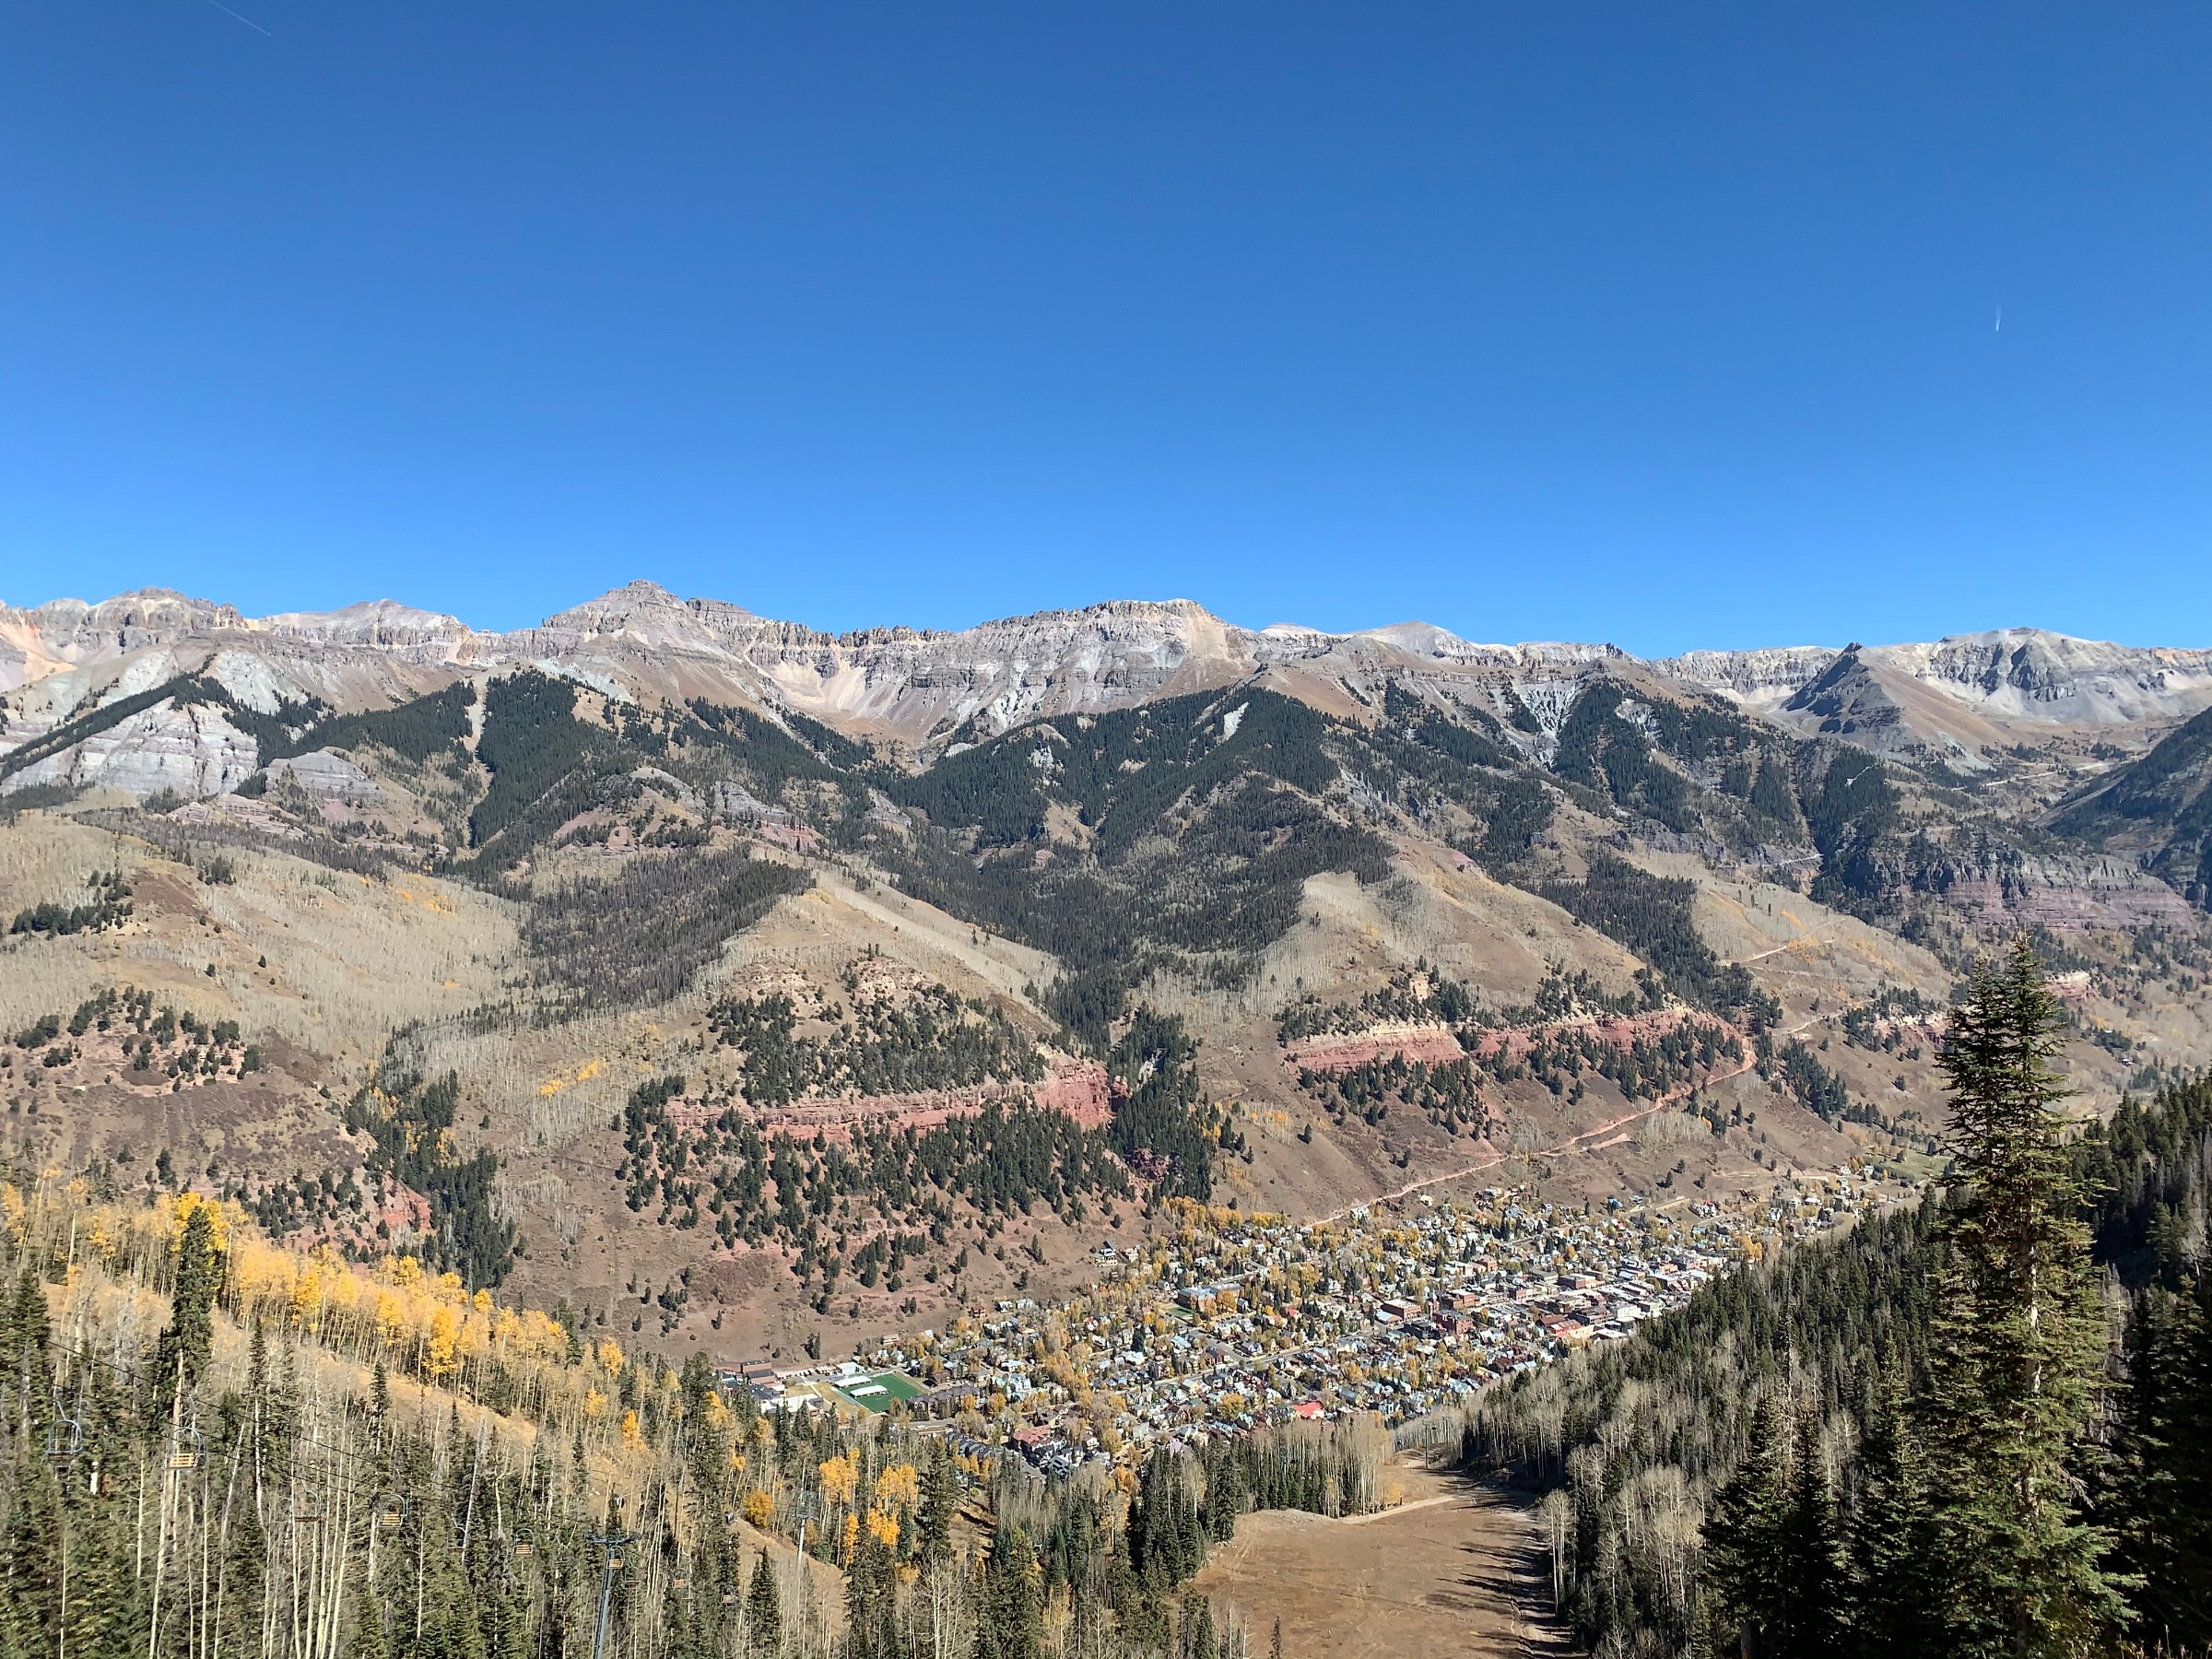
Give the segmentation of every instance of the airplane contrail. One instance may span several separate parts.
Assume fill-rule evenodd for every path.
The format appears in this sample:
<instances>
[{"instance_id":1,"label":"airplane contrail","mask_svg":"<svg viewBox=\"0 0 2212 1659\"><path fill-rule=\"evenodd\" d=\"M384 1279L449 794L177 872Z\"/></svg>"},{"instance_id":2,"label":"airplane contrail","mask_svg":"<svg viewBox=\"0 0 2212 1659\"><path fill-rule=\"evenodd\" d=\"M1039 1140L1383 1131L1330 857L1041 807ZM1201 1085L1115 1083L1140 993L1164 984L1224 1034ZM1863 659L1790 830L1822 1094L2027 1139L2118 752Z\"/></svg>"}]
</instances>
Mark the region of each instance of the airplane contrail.
<instances>
[{"instance_id":1,"label":"airplane contrail","mask_svg":"<svg viewBox=\"0 0 2212 1659\"><path fill-rule=\"evenodd\" d=\"M2002 308L2001 304L1996 308L1995 318L1995 325L1993 331L2001 333L2002 322ZM215 0L210 0L211 4Z\"/></svg>"},{"instance_id":2,"label":"airplane contrail","mask_svg":"<svg viewBox=\"0 0 2212 1659\"><path fill-rule=\"evenodd\" d=\"M269 30L222 4L220 0L207 0L208 4L248 27L267 36L271 34Z\"/></svg>"}]
</instances>

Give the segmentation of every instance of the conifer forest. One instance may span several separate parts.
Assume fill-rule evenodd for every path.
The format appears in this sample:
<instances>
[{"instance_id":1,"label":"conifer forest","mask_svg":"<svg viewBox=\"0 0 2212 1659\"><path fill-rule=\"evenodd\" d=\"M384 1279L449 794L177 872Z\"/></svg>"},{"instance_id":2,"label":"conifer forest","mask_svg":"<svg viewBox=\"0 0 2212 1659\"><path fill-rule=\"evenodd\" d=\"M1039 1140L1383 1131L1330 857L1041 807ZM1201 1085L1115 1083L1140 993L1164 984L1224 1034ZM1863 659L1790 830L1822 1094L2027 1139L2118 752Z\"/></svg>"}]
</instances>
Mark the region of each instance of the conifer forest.
<instances>
[{"instance_id":1,"label":"conifer forest","mask_svg":"<svg viewBox=\"0 0 2212 1659\"><path fill-rule=\"evenodd\" d=\"M1952 1087L1951 1180L1921 1202L1717 1281L1629 1342L1583 1353L1488 1392L1465 1412L1459 1446L1468 1468L1542 1493L1536 1511L1559 1610L1592 1653L1793 1655L2205 1654L2212 1644L2212 1280L2203 1257L2206 1176L2212 1173L2212 1083L2174 1082L2076 1134L2053 1112L2066 1091L2053 1067L2060 1010L2026 945L1974 973L1953 1014L1942 1062Z\"/></svg>"},{"instance_id":2,"label":"conifer forest","mask_svg":"<svg viewBox=\"0 0 2212 1659\"><path fill-rule=\"evenodd\" d=\"M18 1657L296 1655L302 1659L551 1659L594 1654L649 1659L1162 1654L1232 1659L1248 1652L1241 1622L1183 1587L1243 1512L1264 1506L1343 1516L1371 1508L1390 1437L1371 1420L1290 1426L1204 1450L1158 1452L1129 1477L1047 1481L982 1444L910 1422L761 1411L696 1354L680 1370L476 1291L406 1255L370 1266L267 1244L240 1209L187 1194L146 1205L105 1199L81 1181L0 1186L8 1285L1 1311L0 1653Z\"/></svg>"}]
</instances>

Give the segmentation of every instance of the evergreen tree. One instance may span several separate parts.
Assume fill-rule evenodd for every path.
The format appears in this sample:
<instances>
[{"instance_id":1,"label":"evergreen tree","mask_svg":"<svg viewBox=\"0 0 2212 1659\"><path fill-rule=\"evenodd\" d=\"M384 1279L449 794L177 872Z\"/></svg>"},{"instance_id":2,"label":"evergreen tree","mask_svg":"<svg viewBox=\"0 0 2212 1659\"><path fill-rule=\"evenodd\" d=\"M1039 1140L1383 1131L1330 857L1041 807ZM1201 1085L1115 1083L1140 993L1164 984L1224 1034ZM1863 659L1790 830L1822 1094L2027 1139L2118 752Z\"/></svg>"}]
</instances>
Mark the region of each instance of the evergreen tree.
<instances>
[{"instance_id":1,"label":"evergreen tree","mask_svg":"<svg viewBox=\"0 0 2212 1659\"><path fill-rule=\"evenodd\" d=\"M756 1656L775 1655L782 1650L782 1612L780 1593L775 1583L769 1552L763 1549L757 1559L746 1599L744 1625L749 1651Z\"/></svg>"},{"instance_id":2,"label":"evergreen tree","mask_svg":"<svg viewBox=\"0 0 2212 1659\"><path fill-rule=\"evenodd\" d=\"M994 1539L983 1566L976 1659L1040 1659L1042 1650L1042 1584L1035 1556L1025 1534L1018 1527L1000 1532Z\"/></svg>"},{"instance_id":3,"label":"evergreen tree","mask_svg":"<svg viewBox=\"0 0 2212 1659\"><path fill-rule=\"evenodd\" d=\"M2202 1273L2190 1288L2177 1297L2153 1286L2139 1296L2131 1313L2127 1341L2129 1379L2115 1440L2115 1475L2111 1512L2118 1535L2117 1563L2138 1579L2131 1598L2139 1615L2143 1641L2191 1653L2212 1649L2212 1273Z\"/></svg>"},{"instance_id":4,"label":"evergreen tree","mask_svg":"<svg viewBox=\"0 0 2212 1659\"><path fill-rule=\"evenodd\" d=\"M928 1456L922 1471L919 1514L920 1553L924 1562L941 1559L949 1550L952 1524L959 1508L959 1493L949 1448L943 1437L933 1437Z\"/></svg>"},{"instance_id":5,"label":"evergreen tree","mask_svg":"<svg viewBox=\"0 0 2212 1659\"><path fill-rule=\"evenodd\" d=\"M1210 1606L1205 1597L1194 1592L1184 1596L1179 1632L1179 1653L1182 1659L1217 1659L1218 1646Z\"/></svg>"},{"instance_id":6,"label":"evergreen tree","mask_svg":"<svg viewBox=\"0 0 2212 1659\"><path fill-rule=\"evenodd\" d=\"M51 1466L18 1444L6 1469L6 1519L0 1521L0 1655L6 1659L41 1659L54 1653L61 1615L54 1546L61 1519L60 1496Z\"/></svg>"},{"instance_id":7,"label":"evergreen tree","mask_svg":"<svg viewBox=\"0 0 2212 1659\"><path fill-rule=\"evenodd\" d=\"M1921 1405L1959 1655L2076 1653L2124 1611L2114 1575L2103 1566L2111 1535L2083 1518L2077 1496L2105 1349L2105 1325L2089 1259L2081 1174L2054 1107L2071 1092L2053 1064L2063 1050L2063 1012L2025 942L2002 965L1978 964L1966 995L1954 1008L1941 1062L1953 1094L1948 1145L1964 1194L1945 1215L1949 1253L1942 1279L1932 1383Z\"/></svg>"},{"instance_id":8,"label":"evergreen tree","mask_svg":"<svg viewBox=\"0 0 2212 1659\"><path fill-rule=\"evenodd\" d=\"M1817 1411L1809 1404L1799 1415L1794 1462L1787 1497L1782 1507L1776 1537L1779 1560L1778 1613L1772 1633L1776 1651L1810 1659L1841 1651L1843 1590L1832 1492L1820 1451L1820 1421Z\"/></svg>"},{"instance_id":9,"label":"evergreen tree","mask_svg":"<svg viewBox=\"0 0 2212 1659\"><path fill-rule=\"evenodd\" d=\"M1744 1453L1719 1494L1705 1531L1705 1569L1716 1615L1726 1630L1721 1644L1739 1646L1746 1659L1779 1659L1784 1651L1773 1644L1774 1632L1784 1616L1780 1589L1783 1582L1783 1535L1787 1501L1781 1417L1772 1394L1765 1394L1754 1406Z\"/></svg>"},{"instance_id":10,"label":"evergreen tree","mask_svg":"<svg viewBox=\"0 0 2212 1659\"><path fill-rule=\"evenodd\" d=\"M1910 1423L1904 1420L1899 1392L1892 1386L1874 1418L1859 1454L1857 1502L1848 1533L1850 1626L1853 1649L1863 1659L1941 1659L1952 1650L1942 1619L1943 1596L1936 1570L1936 1535L1920 1445Z\"/></svg>"},{"instance_id":11,"label":"evergreen tree","mask_svg":"<svg viewBox=\"0 0 2212 1659\"><path fill-rule=\"evenodd\" d=\"M389 1659L390 1651L385 1632L380 1596L373 1588L366 1588L359 1597L357 1622L349 1659Z\"/></svg>"},{"instance_id":12,"label":"evergreen tree","mask_svg":"<svg viewBox=\"0 0 2212 1659\"><path fill-rule=\"evenodd\" d=\"M188 1396L206 1369L212 1339L212 1308L222 1279L223 1262L214 1238L212 1206L198 1203L188 1216L177 1250L171 1320L159 1337L148 1377L155 1410L164 1418L180 1384Z\"/></svg>"},{"instance_id":13,"label":"evergreen tree","mask_svg":"<svg viewBox=\"0 0 2212 1659\"><path fill-rule=\"evenodd\" d=\"M901 1659L903 1648L897 1618L896 1566L888 1545L865 1524L859 1534L846 1579L847 1621L846 1651L850 1659Z\"/></svg>"}]
</instances>

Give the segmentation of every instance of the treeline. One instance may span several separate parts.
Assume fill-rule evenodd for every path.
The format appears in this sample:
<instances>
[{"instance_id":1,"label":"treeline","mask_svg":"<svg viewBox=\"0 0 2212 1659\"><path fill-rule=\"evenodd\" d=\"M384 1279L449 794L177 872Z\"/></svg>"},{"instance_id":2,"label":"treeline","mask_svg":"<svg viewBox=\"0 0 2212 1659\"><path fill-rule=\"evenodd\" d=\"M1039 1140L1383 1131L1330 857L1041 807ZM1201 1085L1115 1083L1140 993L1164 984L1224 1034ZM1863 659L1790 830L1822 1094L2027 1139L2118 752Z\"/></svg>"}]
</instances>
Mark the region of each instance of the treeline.
<instances>
[{"instance_id":1,"label":"treeline","mask_svg":"<svg viewBox=\"0 0 2212 1659\"><path fill-rule=\"evenodd\" d=\"M965 999L940 983L916 987L910 995L860 994L854 986L851 1006L834 1006L822 1016L833 1028L820 1037L796 1036L797 1010L790 995L724 996L710 1006L706 1018L718 1044L740 1051L745 1099L756 1107L786 1105L805 1098L851 1094L865 1097L963 1088L992 1083L1036 1082L1045 1076L1044 1057L996 1006L982 999Z\"/></svg>"},{"instance_id":2,"label":"treeline","mask_svg":"<svg viewBox=\"0 0 2212 1659\"><path fill-rule=\"evenodd\" d=\"M1681 1013L1666 1029L1636 1031L1624 1046L1601 1032L1566 1023L1583 1017L1616 1018L1665 1006L1656 979L1641 975L1637 992L1613 997L1587 973L1548 973L1532 1005L1489 1009L1465 985L1429 971L1425 964L1354 1004L1324 1005L1310 995L1284 1007L1277 1018L1278 1040L1287 1044L1311 1034L1352 1034L1386 1021L1448 1023L1468 1053L1460 1057L1421 1062L1394 1052L1347 1067L1300 1066L1299 1087L1340 1123L1355 1114L1371 1127L1385 1122L1393 1104L1418 1112L1440 1129L1481 1137L1494 1115L1483 1090L1531 1078L1572 1103L1583 1099L1585 1073L1609 1080L1629 1099L1658 1100L1745 1058L1742 1041L1727 1027L1707 1018ZM1533 1031L1524 1041L1485 1035Z\"/></svg>"},{"instance_id":3,"label":"treeline","mask_svg":"<svg viewBox=\"0 0 2212 1659\"><path fill-rule=\"evenodd\" d=\"M617 1171L630 1208L679 1230L708 1228L724 1248L778 1247L794 1253L792 1269L822 1309L879 1236L891 1253L886 1288L901 1289L900 1257L924 1258L930 1283L967 1268L967 1249L952 1254L952 1229L973 1218L986 1240L1040 1203L1074 1224L1086 1219L1088 1203L1136 1194L1133 1171L1150 1200L1210 1195L1215 1158L1243 1147L1203 1095L1196 1068L1196 1044L1178 1019L1138 1009L1107 1058L1115 1091L1111 1123L1086 1129L1065 1113L1041 1109L1024 1092L927 1127L870 1124L864 1117L842 1143L762 1126L757 1108L774 1101L774 1089L801 1075L787 1052L772 1047L762 1033L778 1033L788 1042L794 1008L786 997L741 1000L722 1006L719 1028L748 1046L747 1100L687 1094L687 1079L672 1075L633 1088L623 1113L624 1156ZM976 1066L973 1080L1030 1081L1041 1069L1036 1054L1010 1026L1001 1031L975 1007L947 993L920 1000L930 1031L982 1033L978 1046L949 1051ZM785 1053L782 1069L763 1069L771 1102L752 1099L750 1055ZM966 1071L935 1071L912 1058L881 1074L890 1079L971 1076ZM933 1066L949 1064L934 1040L913 1050ZM822 1053L806 1051L806 1065L826 1065ZM878 1017L895 1011L885 1002L867 1003ZM837 1077L876 1075L865 1065ZM912 1022L877 1027L914 1033Z\"/></svg>"},{"instance_id":4,"label":"treeline","mask_svg":"<svg viewBox=\"0 0 2212 1659\"><path fill-rule=\"evenodd\" d=\"M1629 947L1659 975L1666 987L1695 1006L1745 1020L1753 1031L1769 1029L1780 1019L1780 1003L1770 994L1759 990L1742 963L1722 964L1696 929L1692 914L1696 888L1690 880L1654 877L1613 853L1598 848L1588 857L1586 877L1579 881L1555 879L1535 889L1578 920Z\"/></svg>"},{"instance_id":5,"label":"treeline","mask_svg":"<svg viewBox=\"0 0 2212 1659\"><path fill-rule=\"evenodd\" d=\"M457 1273L470 1288L500 1285L521 1247L520 1232L496 1209L494 1193L499 1159L487 1146L463 1157L454 1145L453 1132L460 1097L457 1073L426 1080L407 1059L406 1033L387 1046L383 1066L347 1102L342 1118L348 1132L369 1134L375 1147L362 1161L372 1189L385 1180L425 1201L428 1225L414 1230L411 1250L430 1266ZM392 1234L381 1218L374 1224L378 1244L388 1244Z\"/></svg>"},{"instance_id":6,"label":"treeline","mask_svg":"<svg viewBox=\"0 0 2212 1659\"><path fill-rule=\"evenodd\" d=\"M41 1051L41 1066L51 1071L82 1058L79 1043L89 1038L115 1042L127 1063L126 1080L144 1087L164 1077L174 1093L226 1075L238 1079L262 1069L261 1048L244 1043L236 1020L205 1021L190 1010L164 1003L157 1008L153 993L143 988L109 985L80 1003L66 1019L52 1011L12 1034L12 1046L20 1051Z\"/></svg>"},{"instance_id":7,"label":"treeline","mask_svg":"<svg viewBox=\"0 0 2212 1659\"><path fill-rule=\"evenodd\" d=\"M1371 1128L1385 1122L1394 1104L1416 1112L1450 1135L1464 1133L1477 1139L1487 1133L1492 1116L1480 1090L1483 1079L1477 1062L1466 1057L1433 1062L1407 1060L1402 1053L1395 1053L1333 1072L1300 1066L1298 1076L1300 1089L1336 1121L1354 1114Z\"/></svg>"},{"instance_id":8,"label":"treeline","mask_svg":"<svg viewBox=\"0 0 2212 1659\"><path fill-rule=\"evenodd\" d=\"M96 871L87 879L91 897L84 902L73 904L46 900L18 912L8 930L12 935L65 936L80 933L96 933L120 927L133 913L131 888L120 871L106 873Z\"/></svg>"},{"instance_id":9,"label":"treeline","mask_svg":"<svg viewBox=\"0 0 2212 1659\"><path fill-rule=\"evenodd\" d=\"M608 877L571 880L530 896L522 935L562 1013L663 1002L679 994L730 937L759 921L778 899L805 891L813 884L811 872L735 848L629 859Z\"/></svg>"},{"instance_id":10,"label":"treeline","mask_svg":"<svg viewBox=\"0 0 2212 1659\"><path fill-rule=\"evenodd\" d=\"M778 1248L793 1253L792 1271L824 1312L847 1274L875 1288L862 1259L873 1250L888 1266L887 1289L900 1290L905 1260L923 1257L928 1281L966 1271L967 1249L952 1254L952 1228L972 1217L986 1240L1040 1203L1068 1222L1085 1218L1085 1200L1130 1196L1129 1171L1113 1153L1107 1134L1024 1101L997 1103L927 1128L855 1124L850 1145L760 1128L738 1106L683 1100L684 1078L671 1076L634 1089L623 1112L624 1157L618 1170L629 1206L673 1229L709 1229L724 1248Z\"/></svg>"},{"instance_id":11,"label":"treeline","mask_svg":"<svg viewBox=\"0 0 2212 1659\"><path fill-rule=\"evenodd\" d=\"M1663 990L1648 973L1639 972L1634 991L1612 994L1588 971L1548 968L1529 1004L1488 1006L1478 992L1441 973L1421 959L1412 971L1398 970L1382 990L1366 994L1358 1004L1324 1004L1311 993L1286 1005L1277 1014L1278 1042L1285 1046L1308 1036L1358 1033L1387 1021L1447 1023L1456 1029L1463 1041L1472 1045L1489 1030L1524 1030L1570 1020L1615 1018L1665 1006Z\"/></svg>"},{"instance_id":12,"label":"treeline","mask_svg":"<svg viewBox=\"0 0 2212 1659\"><path fill-rule=\"evenodd\" d=\"M2147 1108L2126 1102L2111 1126L2069 1138L2055 1111L2063 1015L2025 948L2001 969L1981 968L1955 1016L1943 1060L1953 1087L1953 1183L1946 1194L1701 1288L1686 1309L1641 1327L1635 1336L1489 1391L1466 1414L1462 1447L1470 1465L1536 1486L1559 1606L1594 1652L1626 1654L2204 1654L2212 1644L2212 1602L2204 1594L2212 1479L2201 1426L2212 1419L2202 1216L2212 1148L2212 1087L2170 1088ZM2101 1264L2137 1284L2116 1322L2099 1300Z\"/></svg>"}]
</instances>

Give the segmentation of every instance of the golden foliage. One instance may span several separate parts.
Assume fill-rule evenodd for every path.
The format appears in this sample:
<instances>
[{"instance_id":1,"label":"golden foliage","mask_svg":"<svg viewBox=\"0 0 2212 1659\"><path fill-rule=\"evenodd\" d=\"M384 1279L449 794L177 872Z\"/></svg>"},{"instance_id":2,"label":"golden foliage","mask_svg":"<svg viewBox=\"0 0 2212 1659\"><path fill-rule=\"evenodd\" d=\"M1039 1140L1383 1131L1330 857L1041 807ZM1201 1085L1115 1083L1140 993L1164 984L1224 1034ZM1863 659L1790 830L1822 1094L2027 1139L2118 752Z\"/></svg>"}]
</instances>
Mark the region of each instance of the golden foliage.
<instances>
[{"instance_id":1,"label":"golden foliage","mask_svg":"<svg viewBox=\"0 0 2212 1659\"><path fill-rule=\"evenodd\" d=\"M818 1468L824 1500L841 1506L852 1502L857 1488L858 1470L854 1460L848 1454L841 1454L820 1463Z\"/></svg>"},{"instance_id":2,"label":"golden foliage","mask_svg":"<svg viewBox=\"0 0 2212 1659\"><path fill-rule=\"evenodd\" d=\"M918 1501L919 1477L916 1465L900 1463L886 1467L877 1478L873 1496L874 1503L880 1508L894 1512L901 1506L912 1507Z\"/></svg>"}]
</instances>

